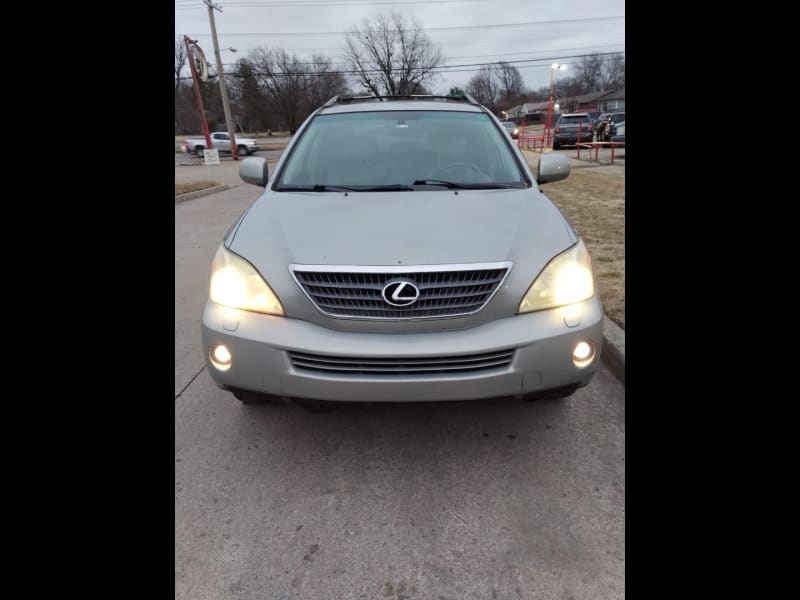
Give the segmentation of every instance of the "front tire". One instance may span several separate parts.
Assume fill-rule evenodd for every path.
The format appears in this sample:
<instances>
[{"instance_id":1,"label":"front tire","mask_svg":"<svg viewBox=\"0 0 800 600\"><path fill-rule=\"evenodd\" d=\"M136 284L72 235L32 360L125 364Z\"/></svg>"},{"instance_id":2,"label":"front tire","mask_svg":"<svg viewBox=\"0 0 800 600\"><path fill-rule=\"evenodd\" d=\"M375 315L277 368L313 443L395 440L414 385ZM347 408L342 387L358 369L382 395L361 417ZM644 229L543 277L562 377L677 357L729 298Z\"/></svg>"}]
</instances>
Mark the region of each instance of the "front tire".
<instances>
[{"instance_id":1,"label":"front tire","mask_svg":"<svg viewBox=\"0 0 800 600\"><path fill-rule=\"evenodd\" d=\"M244 405L248 406L252 405L279 404L283 403L282 398L274 395L254 392L248 390L230 389L231 393Z\"/></svg>"},{"instance_id":2,"label":"front tire","mask_svg":"<svg viewBox=\"0 0 800 600\"><path fill-rule=\"evenodd\" d=\"M237 152L239 156L247 156L249 153L246 146L242 145L238 145L240 146L237 146Z\"/></svg>"},{"instance_id":3,"label":"front tire","mask_svg":"<svg viewBox=\"0 0 800 600\"><path fill-rule=\"evenodd\" d=\"M582 386L578 384L571 385L538 392L534 392L524 395L523 399L530 402L541 400L557 400L566 398L571 396Z\"/></svg>"},{"instance_id":4,"label":"front tire","mask_svg":"<svg viewBox=\"0 0 800 600\"><path fill-rule=\"evenodd\" d=\"M203 157L203 153L206 147L202 146L196 146L194 152L197 157Z\"/></svg>"}]
</instances>

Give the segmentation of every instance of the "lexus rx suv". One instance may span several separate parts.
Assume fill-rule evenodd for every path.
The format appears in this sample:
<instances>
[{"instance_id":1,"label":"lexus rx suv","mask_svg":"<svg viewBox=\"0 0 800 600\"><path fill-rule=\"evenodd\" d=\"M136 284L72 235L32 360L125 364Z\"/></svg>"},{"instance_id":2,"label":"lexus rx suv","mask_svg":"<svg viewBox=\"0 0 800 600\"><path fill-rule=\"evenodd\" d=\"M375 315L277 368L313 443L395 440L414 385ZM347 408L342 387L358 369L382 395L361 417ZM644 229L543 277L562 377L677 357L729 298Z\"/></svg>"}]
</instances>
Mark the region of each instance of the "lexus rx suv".
<instances>
[{"instance_id":1,"label":"lexus rx suv","mask_svg":"<svg viewBox=\"0 0 800 600\"><path fill-rule=\"evenodd\" d=\"M565 397L591 381L601 356L603 314L587 249L576 230L543 193L542 185L569 176L569 159L557 154L542 155L535 176L501 122L470 96L333 97L303 123L270 175L265 158L245 158L239 166L242 180L266 189L229 229L213 258L208 297L202 317L202 342L209 372L216 384L246 404L286 398L319 401L445 401L514 396Z\"/></svg>"}]
</instances>

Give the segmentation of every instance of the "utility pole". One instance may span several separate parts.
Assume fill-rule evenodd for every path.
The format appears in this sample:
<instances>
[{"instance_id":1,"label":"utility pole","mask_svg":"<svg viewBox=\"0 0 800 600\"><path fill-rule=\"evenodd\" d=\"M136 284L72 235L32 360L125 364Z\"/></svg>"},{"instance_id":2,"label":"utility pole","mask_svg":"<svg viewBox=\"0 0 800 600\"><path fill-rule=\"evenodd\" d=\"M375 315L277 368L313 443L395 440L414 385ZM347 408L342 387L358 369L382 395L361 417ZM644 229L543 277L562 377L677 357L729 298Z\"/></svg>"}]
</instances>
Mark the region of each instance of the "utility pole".
<instances>
[{"instance_id":1,"label":"utility pole","mask_svg":"<svg viewBox=\"0 0 800 600\"><path fill-rule=\"evenodd\" d=\"M214 14L215 9L222 12L221 8L214 4L209 0L203 0L207 7L211 29L221 95L226 122L228 132L230 141L232 156L233 160L239 160L232 117L231 115L220 52L215 25Z\"/></svg>"},{"instance_id":2,"label":"utility pole","mask_svg":"<svg viewBox=\"0 0 800 600\"><path fill-rule=\"evenodd\" d=\"M211 140L199 86L199 80L195 66L193 53L190 47L190 43L195 44L195 42L185 35L184 40L187 51L187 56L192 75L196 102L200 117L203 132L207 145L207 149L213 149L213 145Z\"/></svg>"}]
</instances>

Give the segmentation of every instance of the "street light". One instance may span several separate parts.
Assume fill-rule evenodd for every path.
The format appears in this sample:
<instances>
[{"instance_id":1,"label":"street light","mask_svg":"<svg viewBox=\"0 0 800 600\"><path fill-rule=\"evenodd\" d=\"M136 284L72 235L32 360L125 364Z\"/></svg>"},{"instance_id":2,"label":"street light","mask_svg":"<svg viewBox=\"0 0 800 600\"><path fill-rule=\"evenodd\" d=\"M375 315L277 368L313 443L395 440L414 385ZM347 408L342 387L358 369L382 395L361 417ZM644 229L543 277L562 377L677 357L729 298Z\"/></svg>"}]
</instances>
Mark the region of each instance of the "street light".
<instances>
[{"instance_id":1,"label":"street light","mask_svg":"<svg viewBox=\"0 0 800 600\"><path fill-rule=\"evenodd\" d=\"M551 147L551 131L553 107L554 79L554 75L556 70L564 71L568 68L566 64L553 63L551 66L550 89L548 108L548 114L546 127L547 135L547 145Z\"/></svg>"}]
</instances>

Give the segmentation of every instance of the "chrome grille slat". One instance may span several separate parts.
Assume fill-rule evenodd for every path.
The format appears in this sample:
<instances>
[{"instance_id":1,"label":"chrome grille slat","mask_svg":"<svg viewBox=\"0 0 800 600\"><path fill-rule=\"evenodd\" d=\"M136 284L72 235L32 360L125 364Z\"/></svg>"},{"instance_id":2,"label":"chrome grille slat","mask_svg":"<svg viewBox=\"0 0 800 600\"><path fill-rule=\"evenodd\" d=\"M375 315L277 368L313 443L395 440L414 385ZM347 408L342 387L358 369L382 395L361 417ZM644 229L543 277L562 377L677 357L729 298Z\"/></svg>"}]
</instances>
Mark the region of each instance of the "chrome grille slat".
<instances>
[{"instance_id":1,"label":"chrome grille slat","mask_svg":"<svg viewBox=\"0 0 800 600\"><path fill-rule=\"evenodd\" d=\"M485 306L501 286L512 266L510 262L458 265L430 265L394 267L376 267L313 265L291 265L290 269L297 283L316 308L328 316L359 319L385 319L396 320L457 317L473 314ZM388 304L382 297L382 290L389 281L403 279L413 282L419 291L419 298L411 306L399 307Z\"/></svg>"},{"instance_id":2,"label":"chrome grille slat","mask_svg":"<svg viewBox=\"0 0 800 600\"><path fill-rule=\"evenodd\" d=\"M514 350L506 350L497 352L472 355L437 357L379 358L328 356L294 352L288 352L293 367L327 373L389 375L442 374L501 368L509 365L513 358Z\"/></svg>"},{"instance_id":3,"label":"chrome grille slat","mask_svg":"<svg viewBox=\"0 0 800 600\"><path fill-rule=\"evenodd\" d=\"M509 359L514 352L510 350L492 353L451 357L435 357L425 358L421 357L411 358L359 358L326 356L295 352L290 352L290 356L295 360L311 361L322 364L336 364L351 365L355 361L360 361L360 364L379 365L388 365L395 366L401 363L405 365L412 365L416 364L427 365L434 362L443 364L450 363L464 363L484 360Z\"/></svg>"}]
</instances>

